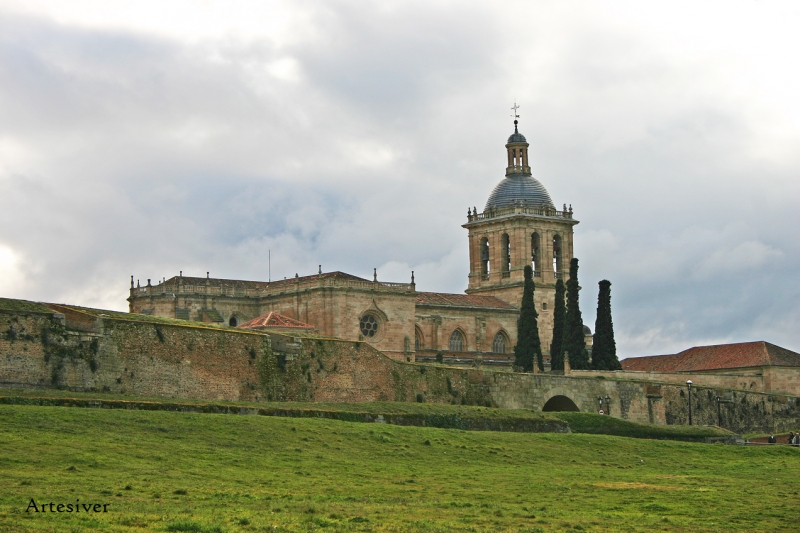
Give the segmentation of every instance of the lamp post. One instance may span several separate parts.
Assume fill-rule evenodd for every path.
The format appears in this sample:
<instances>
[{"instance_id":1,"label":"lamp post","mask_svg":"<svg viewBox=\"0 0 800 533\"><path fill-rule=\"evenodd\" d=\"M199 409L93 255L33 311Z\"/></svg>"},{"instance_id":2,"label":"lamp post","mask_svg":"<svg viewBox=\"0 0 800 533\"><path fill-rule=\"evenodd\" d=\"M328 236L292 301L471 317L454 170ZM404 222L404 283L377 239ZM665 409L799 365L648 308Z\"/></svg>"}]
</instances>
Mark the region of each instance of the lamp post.
<instances>
[{"instance_id":1,"label":"lamp post","mask_svg":"<svg viewBox=\"0 0 800 533\"><path fill-rule=\"evenodd\" d=\"M692 407L691 400L692 386L693 382L691 380L687 380L686 382L688 389L688 421L689 425L692 425Z\"/></svg>"},{"instance_id":2,"label":"lamp post","mask_svg":"<svg viewBox=\"0 0 800 533\"><path fill-rule=\"evenodd\" d=\"M603 400L602 396L598 396L598 398L600 414L604 414L603 411L602 406L603 408Z\"/></svg>"},{"instance_id":3,"label":"lamp post","mask_svg":"<svg viewBox=\"0 0 800 533\"><path fill-rule=\"evenodd\" d=\"M610 416L610 400L611 398L607 395L605 396L606 408L606 414Z\"/></svg>"},{"instance_id":4,"label":"lamp post","mask_svg":"<svg viewBox=\"0 0 800 533\"><path fill-rule=\"evenodd\" d=\"M721 407L720 409L721 398L718 394L716 397L718 416L718 426L721 427Z\"/></svg>"}]
</instances>

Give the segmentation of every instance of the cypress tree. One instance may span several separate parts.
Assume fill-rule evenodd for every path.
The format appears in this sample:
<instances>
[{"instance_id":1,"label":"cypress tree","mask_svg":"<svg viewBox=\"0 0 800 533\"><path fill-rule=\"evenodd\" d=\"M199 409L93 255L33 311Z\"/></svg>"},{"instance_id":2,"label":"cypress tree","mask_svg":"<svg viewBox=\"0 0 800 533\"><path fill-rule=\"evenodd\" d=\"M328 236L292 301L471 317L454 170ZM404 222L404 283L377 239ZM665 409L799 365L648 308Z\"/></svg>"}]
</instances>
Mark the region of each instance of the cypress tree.
<instances>
[{"instance_id":1,"label":"cypress tree","mask_svg":"<svg viewBox=\"0 0 800 533\"><path fill-rule=\"evenodd\" d=\"M578 258L572 258L570 265L570 277L566 284L566 290L567 298L563 347L563 351L569 354L570 369L580 370L590 368L588 353L586 349L584 335L582 318L579 303Z\"/></svg>"},{"instance_id":2,"label":"cypress tree","mask_svg":"<svg viewBox=\"0 0 800 533\"><path fill-rule=\"evenodd\" d=\"M534 299L534 293L535 287L532 279L533 275L532 269L529 265L524 268L524 277L523 294L518 322L518 337L517 344L514 349L515 355L515 365L527 373L533 370L533 365L537 364L540 370L543 370L542 354L537 322L538 314L535 308Z\"/></svg>"},{"instance_id":3,"label":"cypress tree","mask_svg":"<svg viewBox=\"0 0 800 533\"><path fill-rule=\"evenodd\" d=\"M603 280L599 282L599 288L597 314L593 347L592 354L592 367L599 370L621 370L621 365L616 354L616 347L614 337L610 300L610 289L611 283L607 280Z\"/></svg>"},{"instance_id":4,"label":"cypress tree","mask_svg":"<svg viewBox=\"0 0 800 533\"><path fill-rule=\"evenodd\" d=\"M553 337L550 348L551 364L551 370L564 370L563 347L563 343L565 319L565 286L563 280L559 278L556 283L555 292L554 317Z\"/></svg>"}]
</instances>

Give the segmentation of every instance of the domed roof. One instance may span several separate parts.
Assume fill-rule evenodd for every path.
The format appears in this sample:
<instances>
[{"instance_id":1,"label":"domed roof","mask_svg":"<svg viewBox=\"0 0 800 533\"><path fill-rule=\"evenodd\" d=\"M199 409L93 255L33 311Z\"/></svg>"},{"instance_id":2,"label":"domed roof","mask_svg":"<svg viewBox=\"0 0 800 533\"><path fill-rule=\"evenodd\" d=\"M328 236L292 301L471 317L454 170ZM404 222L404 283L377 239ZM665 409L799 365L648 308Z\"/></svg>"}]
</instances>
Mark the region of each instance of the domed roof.
<instances>
[{"instance_id":1,"label":"domed roof","mask_svg":"<svg viewBox=\"0 0 800 533\"><path fill-rule=\"evenodd\" d=\"M556 209L545 187L536 179L529 174L521 174L509 174L496 186L490 195L485 207L486 210L493 208L509 207L520 204L529 206L548 207Z\"/></svg>"},{"instance_id":2,"label":"domed roof","mask_svg":"<svg viewBox=\"0 0 800 533\"><path fill-rule=\"evenodd\" d=\"M523 143L527 142L525 136L519 133L520 132L515 131L508 139L507 144L510 143Z\"/></svg>"}]
</instances>

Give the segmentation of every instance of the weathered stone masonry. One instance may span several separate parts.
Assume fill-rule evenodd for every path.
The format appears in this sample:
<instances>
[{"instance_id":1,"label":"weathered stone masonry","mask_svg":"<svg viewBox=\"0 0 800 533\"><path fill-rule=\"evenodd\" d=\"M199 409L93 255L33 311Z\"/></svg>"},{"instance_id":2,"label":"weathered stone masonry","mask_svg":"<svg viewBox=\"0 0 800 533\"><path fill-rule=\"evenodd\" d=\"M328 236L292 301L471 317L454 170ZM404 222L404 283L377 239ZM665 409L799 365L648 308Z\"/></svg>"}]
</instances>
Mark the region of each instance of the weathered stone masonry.
<instances>
[{"instance_id":1,"label":"weathered stone masonry","mask_svg":"<svg viewBox=\"0 0 800 533\"><path fill-rule=\"evenodd\" d=\"M581 411L597 412L597 397L610 397L610 415L639 422L686 424L687 400L684 387L674 384L594 377L517 374L400 362L388 358L366 343L318 337L299 337L251 332L148 317L142 317L59 306L49 311L42 307L38 312L0 311L0 386L11 388L58 388L82 391L105 391L155 397L220 400L349 402L394 401L452 403L541 410L548 400L558 395L571 399ZM693 390L693 416L696 424L717 423L717 394L724 400L720 405L723 426L736 431L797 429L800 425L800 398L700 387Z\"/></svg>"}]
</instances>

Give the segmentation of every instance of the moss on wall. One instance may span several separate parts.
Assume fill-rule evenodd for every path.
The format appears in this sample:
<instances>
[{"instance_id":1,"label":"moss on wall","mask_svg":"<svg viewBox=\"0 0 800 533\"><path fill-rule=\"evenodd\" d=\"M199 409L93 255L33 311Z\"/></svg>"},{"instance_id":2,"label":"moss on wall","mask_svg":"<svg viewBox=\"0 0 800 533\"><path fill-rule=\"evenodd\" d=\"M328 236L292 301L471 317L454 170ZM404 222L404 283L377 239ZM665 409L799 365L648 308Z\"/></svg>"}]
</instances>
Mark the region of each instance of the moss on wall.
<instances>
[{"instance_id":1,"label":"moss on wall","mask_svg":"<svg viewBox=\"0 0 800 533\"><path fill-rule=\"evenodd\" d=\"M145 396L228 400L269 401L362 402L393 401L540 409L552 395L567 395L584 411L595 412L597 396L612 396L612 416L638 421L686 425L688 401L680 386L637 381L506 373L393 361L365 343L302 335L264 334L226 328L211 328L173 322L140 320L116 316L90 316L92 331L67 329L58 315L0 311L0 381L7 386L101 390ZM722 391L725 401L719 405L723 426L738 432L800 428L800 398L741 391ZM696 424L717 424L717 390L699 387L693 395L693 417Z\"/></svg>"}]
</instances>

